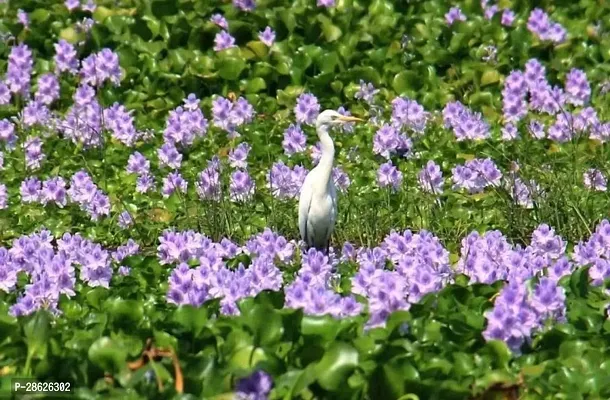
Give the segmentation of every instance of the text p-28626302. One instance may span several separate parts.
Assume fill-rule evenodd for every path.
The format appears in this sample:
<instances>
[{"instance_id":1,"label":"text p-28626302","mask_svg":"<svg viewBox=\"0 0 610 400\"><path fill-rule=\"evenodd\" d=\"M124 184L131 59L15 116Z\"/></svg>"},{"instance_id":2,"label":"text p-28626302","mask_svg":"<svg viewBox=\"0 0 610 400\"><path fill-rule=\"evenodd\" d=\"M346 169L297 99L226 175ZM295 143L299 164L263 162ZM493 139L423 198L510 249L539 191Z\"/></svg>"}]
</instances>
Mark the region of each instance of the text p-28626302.
<instances>
[{"instance_id":1,"label":"text p-28626302","mask_svg":"<svg viewBox=\"0 0 610 400\"><path fill-rule=\"evenodd\" d=\"M12 392L16 394L70 394L72 389L70 382L40 382L30 378L15 378L11 380Z\"/></svg>"}]
</instances>

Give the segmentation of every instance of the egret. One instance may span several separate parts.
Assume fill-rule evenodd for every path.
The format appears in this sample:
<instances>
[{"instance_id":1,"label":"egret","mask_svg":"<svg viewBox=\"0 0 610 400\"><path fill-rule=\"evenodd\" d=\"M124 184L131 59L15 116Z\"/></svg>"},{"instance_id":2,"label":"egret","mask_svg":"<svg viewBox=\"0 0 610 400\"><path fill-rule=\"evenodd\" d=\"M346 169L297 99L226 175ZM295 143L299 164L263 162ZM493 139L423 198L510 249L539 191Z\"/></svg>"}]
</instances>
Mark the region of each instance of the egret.
<instances>
[{"instance_id":1,"label":"egret","mask_svg":"<svg viewBox=\"0 0 610 400\"><path fill-rule=\"evenodd\" d=\"M363 121L362 119L350 116L345 116L333 110L325 110L317 116L316 125L317 134L320 141L322 154L318 165L309 172L305 179L301 190L299 202L299 229L302 240L306 243L309 248L313 247L320 251L328 252L330 238L335 226L337 214L337 199L335 186L332 177L332 173L334 158L334 144L329 134L330 128L348 122Z\"/></svg>"}]
</instances>

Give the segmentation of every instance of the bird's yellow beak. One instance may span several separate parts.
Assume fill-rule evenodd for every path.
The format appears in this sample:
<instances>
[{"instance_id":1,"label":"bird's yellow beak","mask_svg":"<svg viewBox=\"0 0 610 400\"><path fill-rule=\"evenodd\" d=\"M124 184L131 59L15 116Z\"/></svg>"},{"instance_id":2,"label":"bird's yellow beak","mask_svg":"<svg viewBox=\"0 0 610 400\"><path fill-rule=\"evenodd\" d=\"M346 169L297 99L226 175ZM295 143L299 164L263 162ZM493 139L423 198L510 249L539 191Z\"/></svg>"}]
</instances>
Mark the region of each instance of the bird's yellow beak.
<instances>
[{"instance_id":1,"label":"bird's yellow beak","mask_svg":"<svg viewBox=\"0 0 610 400\"><path fill-rule=\"evenodd\" d=\"M365 120L356 117L350 116L341 116L336 119L342 122L360 122Z\"/></svg>"}]
</instances>

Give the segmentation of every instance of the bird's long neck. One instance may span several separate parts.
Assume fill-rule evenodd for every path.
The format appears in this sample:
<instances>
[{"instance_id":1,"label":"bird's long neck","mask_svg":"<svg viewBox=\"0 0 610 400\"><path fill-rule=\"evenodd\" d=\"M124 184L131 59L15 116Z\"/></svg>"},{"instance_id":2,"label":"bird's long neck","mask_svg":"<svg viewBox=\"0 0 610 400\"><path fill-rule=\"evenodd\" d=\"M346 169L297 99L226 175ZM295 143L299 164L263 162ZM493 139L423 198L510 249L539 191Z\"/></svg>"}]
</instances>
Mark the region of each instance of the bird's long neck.
<instances>
[{"instance_id":1,"label":"bird's long neck","mask_svg":"<svg viewBox=\"0 0 610 400\"><path fill-rule=\"evenodd\" d=\"M325 188L331 178L335 150L333 141L329 134L327 126L323 125L318 128L318 136L320 141L322 154L319 162L316 168L320 170L320 181L316 183Z\"/></svg>"}]
</instances>

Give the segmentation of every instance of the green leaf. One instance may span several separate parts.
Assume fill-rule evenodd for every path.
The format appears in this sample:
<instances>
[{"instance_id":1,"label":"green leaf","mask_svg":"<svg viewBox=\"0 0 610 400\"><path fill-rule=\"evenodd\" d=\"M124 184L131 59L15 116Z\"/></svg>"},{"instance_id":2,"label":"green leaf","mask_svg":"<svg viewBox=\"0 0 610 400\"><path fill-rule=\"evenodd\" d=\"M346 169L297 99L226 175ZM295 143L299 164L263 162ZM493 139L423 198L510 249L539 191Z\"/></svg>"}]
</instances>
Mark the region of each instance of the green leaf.
<instances>
[{"instance_id":1,"label":"green leaf","mask_svg":"<svg viewBox=\"0 0 610 400\"><path fill-rule=\"evenodd\" d=\"M227 80L237 80L242 72L246 68L246 64L243 59L235 57L225 57L218 60L216 64L216 68L220 77Z\"/></svg>"},{"instance_id":2,"label":"green leaf","mask_svg":"<svg viewBox=\"0 0 610 400\"><path fill-rule=\"evenodd\" d=\"M206 308L202 307L194 307L190 305L180 305L173 313L172 320L178 324L184 329L192 333L196 338L200 334L208 321L208 312Z\"/></svg>"},{"instance_id":3,"label":"green leaf","mask_svg":"<svg viewBox=\"0 0 610 400\"><path fill-rule=\"evenodd\" d=\"M342 342L334 342L317 364L315 368L317 380L321 387L327 390L332 391L336 390L346 383L348 377L358 365L359 358L357 350L349 344Z\"/></svg>"},{"instance_id":4,"label":"green leaf","mask_svg":"<svg viewBox=\"0 0 610 400\"><path fill-rule=\"evenodd\" d=\"M104 336L95 341L88 350L88 357L90 361L105 372L117 372L126 367L126 361L127 355L126 351L110 338L106 336Z\"/></svg>"}]
</instances>

